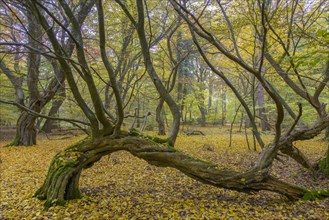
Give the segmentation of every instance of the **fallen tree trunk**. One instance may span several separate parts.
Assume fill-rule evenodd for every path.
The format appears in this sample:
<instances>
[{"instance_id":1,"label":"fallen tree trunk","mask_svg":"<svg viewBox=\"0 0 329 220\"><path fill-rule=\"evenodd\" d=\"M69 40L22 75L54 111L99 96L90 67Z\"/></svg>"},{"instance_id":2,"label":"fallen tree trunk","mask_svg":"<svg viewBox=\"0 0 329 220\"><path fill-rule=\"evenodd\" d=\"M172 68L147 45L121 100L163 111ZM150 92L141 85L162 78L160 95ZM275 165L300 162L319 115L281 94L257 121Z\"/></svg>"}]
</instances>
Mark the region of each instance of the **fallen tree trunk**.
<instances>
[{"instance_id":1,"label":"fallen tree trunk","mask_svg":"<svg viewBox=\"0 0 329 220\"><path fill-rule=\"evenodd\" d=\"M70 147L56 155L51 164L45 181L41 188L34 195L41 200L46 200L45 205L45 209L53 205L63 205L66 200L81 198L79 187L79 178L82 170L90 167L103 156L108 155L116 151L125 150L137 157L145 160L152 165L163 167L172 167L177 169L192 178L202 182L208 184L218 187L235 190L242 192L254 192L262 190L267 190L279 193L286 196L293 201L302 198L308 191L304 188L286 183L277 179L269 174L267 169L259 169L259 167L255 167L245 172L237 172L233 170L225 169L217 169L215 164L193 158L167 145L157 143L151 140L144 138L125 135L117 139L106 137L95 141L87 140Z\"/></svg>"}]
</instances>

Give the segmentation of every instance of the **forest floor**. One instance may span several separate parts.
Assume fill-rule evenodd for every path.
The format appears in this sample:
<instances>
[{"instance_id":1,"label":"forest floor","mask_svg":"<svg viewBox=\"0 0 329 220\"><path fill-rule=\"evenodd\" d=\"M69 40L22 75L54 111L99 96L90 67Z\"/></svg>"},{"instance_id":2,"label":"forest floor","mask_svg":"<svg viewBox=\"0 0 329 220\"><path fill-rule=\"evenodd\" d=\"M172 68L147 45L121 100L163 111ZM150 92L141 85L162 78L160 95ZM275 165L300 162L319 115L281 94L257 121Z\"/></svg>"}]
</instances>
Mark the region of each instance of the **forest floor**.
<instances>
[{"instance_id":1,"label":"forest floor","mask_svg":"<svg viewBox=\"0 0 329 220\"><path fill-rule=\"evenodd\" d=\"M43 211L43 202L31 196L40 187L44 179L51 160L55 154L81 139L82 135L62 140L49 140L45 138L41 138L36 146L28 147L2 147L10 141L0 141L0 219L164 219L329 219L329 199L324 200L291 202L279 194L264 191L252 194L246 194L218 188L200 183L171 168L160 168L152 166L126 152L117 152L103 158L91 168L84 171L81 176L80 185L83 196L82 199L69 201L63 206L52 207L47 211ZM181 133L176 144L177 148L193 156L216 163L221 167L233 168L237 170L244 170L251 166L259 153L248 149L244 134L234 132L232 146L229 147L229 133L215 128L207 128L202 130L207 135L187 136ZM312 174L302 168L291 159L281 156L283 163L276 161L273 167L272 174L289 182L315 189L324 188L329 188L329 181L321 176ZM317 138L316 140L299 142L295 144L314 161L318 160L324 154L328 144ZM272 136L268 135L264 138L269 141Z\"/></svg>"}]
</instances>

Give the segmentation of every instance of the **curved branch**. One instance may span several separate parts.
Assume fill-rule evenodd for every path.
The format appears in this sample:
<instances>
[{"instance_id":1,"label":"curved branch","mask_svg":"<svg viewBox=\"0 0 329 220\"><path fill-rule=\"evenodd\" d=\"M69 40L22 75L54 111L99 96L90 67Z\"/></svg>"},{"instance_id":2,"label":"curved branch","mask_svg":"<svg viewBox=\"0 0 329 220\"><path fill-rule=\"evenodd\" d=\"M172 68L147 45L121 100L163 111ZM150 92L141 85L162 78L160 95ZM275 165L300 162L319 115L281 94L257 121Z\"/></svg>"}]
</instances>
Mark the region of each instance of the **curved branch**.
<instances>
[{"instance_id":1,"label":"curved branch","mask_svg":"<svg viewBox=\"0 0 329 220\"><path fill-rule=\"evenodd\" d=\"M297 124L299 120L302 115L302 105L301 103L297 103L298 107L299 107L299 111L298 115L295 119L293 124L289 130L288 131L286 135L287 136L291 133Z\"/></svg>"},{"instance_id":2,"label":"curved branch","mask_svg":"<svg viewBox=\"0 0 329 220\"><path fill-rule=\"evenodd\" d=\"M240 55L237 44L236 40L235 35L232 24L231 23L229 18L226 13L224 8L223 5L222 5L220 0L217 0L217 2L225 19L227 25L231 34L231 36L234 47L235 52L237 57L241 60L243 60L241 56Z\"/></svg>"},{"instance_id":3,"label":"curved branch","mask_svg":"<svg viewBox=\"0 0 329 220\"><path fill-rule=\"evenodd\" d=\"M173 146L176 140L178 134L180 123L180 116L178 107L176 103L164 86L155 69L151 57L150 50L149 52L150 46L146 38L144 23L144 15L145 17L143 0L136 0L137 9L138 15L138 22L135 27L136 28L142 52L145 67L155 86L158 92L168 105L173 116L173 124L168 139L168 143ZM124 10L123 6L120 4L126 15L129 17L129 11Z\"/></svg>"},{"instance_id":4,"label":"curved branch","mask_svg":"<svg viewBox=\"0 0 329 220\"><path fill-rule=\"evenodd\" d=\"M84 49L84 43L82 34L80 26L78 21L73 12L67 3L63 0L58 0L65 13L68 17L72 26L72 33L78 43L76 43L76 48L77 58L80 64L82 71L84 75L84 79L87 85L90 96L93 104L94 110L98 120L101 122L105 130L112 131L112 125L110 121L106 118L103 104L96 86L89 68Z\"/></svg>"},{"instance_id":5,"label":"curved branch","mask_svg":"<svg viewBox=\"0 0 329 220\"><path fill-rule=\"evenodd\" d=\"M325 86L329 87L328 83L329 81L329 61L327 61L326 68L324 74L325 77L324 78L321 82L320 85L319 85L314 93L314 99L318 100L319 97L321 93L325 87Z\"/></svg>"},{"instance_id":6,"label":"curved branch","mask_svg":"<svg viewBox=\"0 0 329 220\"><path fill-rule=\"evenodd\" d=\"M106 40L105 33L105 25L103 8L101 0L97 0L96 4L98 11L99 34L99 45L101 53L101 57L109 76L114 95L116 100L117 108L118 119L117 120L114 132L114 135L117 135L119 133L121 126L123 122L124 115L123 108L123 102L121 96L116 79L114 69L109 61L109 60L106 53L106 48L105 44Z\"/></svg>"}]
</instances>

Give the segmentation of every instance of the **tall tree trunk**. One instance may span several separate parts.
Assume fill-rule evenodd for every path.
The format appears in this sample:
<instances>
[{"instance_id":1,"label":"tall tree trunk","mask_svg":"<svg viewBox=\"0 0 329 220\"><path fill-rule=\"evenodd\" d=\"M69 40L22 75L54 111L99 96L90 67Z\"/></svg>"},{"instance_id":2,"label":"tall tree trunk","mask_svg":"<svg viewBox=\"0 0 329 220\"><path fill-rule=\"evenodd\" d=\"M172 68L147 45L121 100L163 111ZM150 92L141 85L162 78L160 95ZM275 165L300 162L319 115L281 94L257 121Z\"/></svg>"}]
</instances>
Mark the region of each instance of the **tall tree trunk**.
<instances>
[{"instance_id":1,"label":"tall tree trunk","mask_svg":"<svg viewBox=\"0 0 329 220\"><path fill-rule=\"evenodd\" d=\"M179 105L180 112L181 116L183 116L184 104L183 102L184 94L183 88L184 90L184 79L183 64L180 64L178 67L178 71L177 90L177 102ZM176 54L177 60L181 60L182 58L182 56L181 51L183 47L182 38L182 32L179 30L177 33L177 47ZM184 121L184 117L181 117L183 121Z\"/></svg>"},{"instance_id":2,"label":"tall tree trunk","mask_svg":"<svg viewBox=\"0 0 329 220\"><path fill-rule=\"evenodd\" d=\"M39 70L41 59L41 55L30 51L27 58L27 84L29 96L29 108L35 112L40 113L42 104L40 100L40 94L38 89L39 75ZM16 125L16 136L14 140L10 145L18 146L22 145L27 146L36 144L36 140L37 130L35 124L37 117L32 115L22 111L20 115ZM41 49L39 41L41 42L42 30L41 25L38 24L36 18L30 11L27 11L26 14L28 22L28 29L30 34L28 38L28 44L33 48Z\"/></svg>"},{"instance_id":3,"label":"tall tree trunk","mask_svg":"<svg viewBox=\"0 0 329 220\"><path fill-rule=\"evenodd\" d=\"M141 122L140 121L140 117L139 119L141 105L140 102L140 93L138 93L137 96L137 122L136 127L139 128L140 128Z\"/></svg>"},{"instance_id":4,"label":"tall tree trunk","mask_svg":"<svg viewBox=\"0 0 329 220\"><path fill-rule=\"evenodd\" d=\"M257 88L257 95L256 95L258 103L258 112L260 120L260 127L262 131L266 131L270 130L270 128L268 122L266 113L266 109L264 105L265 104L264 99L264 91L263 86L259 84Z\"/></svg>"},{"instance_id":5,"label":"tall tree trunk","mask_svg":"<svg viewBox=\"0 0 329 220\"><path fill-rule=\"evenodd\" d=\"M198 80L198 84L199 91L195 92L194 90L195 96L196 100L197 98L198 107L200 112L201 118L199 122L202 127L205 127L206 125L206 116L208 112L207 111L207 106L205 105L205 101L206 99L204 95L204 91L206 90L206 86L204 83L205 78L204 80L203 72L201 70L200 73L200 77ZM209 102L209 99L208 100Z\"/></svg>"},{"instance_id":6,"label":"tall tree trunk","mask_svg":"<svg viewBox=\"0 0 329 220\"><path fill-rule=\"evenodd\" d=\"M246 81L248 81L244 79L242 74L240 74L239 79L239 80L241 83L243 92L243 96L245 97L249 97L251 95L248 92L248 83L244 82ZM242 113L241 124L240 129L242 126L244 120L245 129L246 128L250 128L252 126L251 123L250 119L247 114L244 114ZM251 105L252 100L248 99L246 102L248 103L248 106Z\"/></svg>"},{"instance_id":7,"label":"tall tree trunk","mask_svg":"<svg viewBox=\"0 0 329 220\"><path fill-rule=\"evenodd\" d=\"M221 124L223 127L226 123L226 89L227 89L225 84L223 83L225 82L222 82L221 86L221 90L222 106L222 111L221 120Z\"/></svg>"},{"instance_id":8,"label":"tall tree trunk","mask_svg":"<svg viewBox=\"0 0 329 220\"><path fill-rule=\"evenodd\" d=\"M59 110L62 105L64 101L66 96L64 82L57 93L59 97L55 100L53 101L52 106L48 114L48 116L55 116L58 114ZM59 126L57 122L53 120L49 119L47 119L44 124L41 130L46 133L50 133L52 130L53 129L59 129Z\"/></svg>"},{"instance_id":9,"label":"tall tree trunk","mask_svg":"<svg viewBox=\"0 0 329 220\"><path fill-rule=\"evenodd\" d=\"M46 133L51 133L53 129L59 129L60 127L57 121L51 120L52 119L47 119L43 125L41 129L41 131L42 131ZM59 110L63 102L63 100L58 100L54 101L50 110L48 114L48 116L54 116L58 115Z\"/></svg>"},{"instance_id":10,"label":"tall tree trunk","mask_svg":"<svg viewBox=\"0 0 329 220\"><path fill-rule=\"evenodd\" d=\"M158 105L156 109L156 120L158 124L158 135L163 135L167 134L165 132L165 123L163 118L161 114L162 112L164 101L164 99L160 98L159 104Z\"/></svg>"},{"instance_id":11,"label":"tall tree trunk","mask_svg":"<svg viewBox=\"0 0 329 220\"><path fill-rule=\"evenodd\" d=\"M207 110L209 114L210 114L212 106L213 102L212 104L213 92L214 88L213 84L213 80L211 79L210 78L208 90L209 92L208 99Z\"/></svg>"},{"instance_id":12,"label":"tall tree trunk","mask_svg":"<svg viewBox=\"0 0 329 220\"><path fill-rule=\"evenodd\" d=\"M219 110L219 101L217 98L215 102L214 115L214 124L218 124L217 117Z\"/></svg>"},{"instance_id":13,"label":"tall tree trunk","mask_svg":"<svg viewBox=\"0 0 329 220\"><path fill-rule=\"evenodd\" d=\"M206 125L206 117L207 111L205 107L203 106L198 105L200 106L198 106L200 111L201 116L200 125L201 127L205 127Z\"/></svg>"}]
</instances>

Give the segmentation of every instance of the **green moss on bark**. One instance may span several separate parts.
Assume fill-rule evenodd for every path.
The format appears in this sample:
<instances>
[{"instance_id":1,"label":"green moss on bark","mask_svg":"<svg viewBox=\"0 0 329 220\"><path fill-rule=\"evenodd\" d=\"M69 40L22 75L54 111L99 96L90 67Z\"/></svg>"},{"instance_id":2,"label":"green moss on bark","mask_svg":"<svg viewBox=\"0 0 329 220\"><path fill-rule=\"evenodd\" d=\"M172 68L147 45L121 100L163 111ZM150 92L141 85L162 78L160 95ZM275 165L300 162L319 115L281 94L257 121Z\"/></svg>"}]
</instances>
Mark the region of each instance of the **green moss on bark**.
<instances>
[{"instance_id":1,"label":"green moss on bark","mask_svg":"<svg viewBox=\"0 0 329 220\"><path fill-rule=\"evenodd\" d=\"M144 138L149 141L153 142L157 144L169 144L171 146L168 142L168 140L167 139L163 139L158 137L154 137L146 135L144 135L137 130L136 129L132 129L129 131L129 135L132 136L140 137Z\"/></svg>"}]
</instances>

